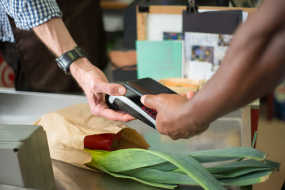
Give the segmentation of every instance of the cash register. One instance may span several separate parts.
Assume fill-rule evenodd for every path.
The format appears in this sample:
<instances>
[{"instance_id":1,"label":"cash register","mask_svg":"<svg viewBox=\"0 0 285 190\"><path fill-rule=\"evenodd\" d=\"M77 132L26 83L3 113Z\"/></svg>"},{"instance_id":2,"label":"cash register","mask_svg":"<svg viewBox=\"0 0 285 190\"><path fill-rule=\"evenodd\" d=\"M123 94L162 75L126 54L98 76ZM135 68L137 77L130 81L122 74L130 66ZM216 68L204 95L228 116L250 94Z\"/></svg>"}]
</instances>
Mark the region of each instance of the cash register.
<instances>
[{"instance_id":1,"label":"cash register","mask_svg":"<svg viewBox=\"0 0 285 190\"><path fill-rule=\"evenodd\" d=\"M50 190L55 186L55 182L52 167L51 159L49 151L46 133L42 126L34 125L4 125L0 124L0 184L2 185L22 187L31 189Z\"/></svg>"}]
</instances>

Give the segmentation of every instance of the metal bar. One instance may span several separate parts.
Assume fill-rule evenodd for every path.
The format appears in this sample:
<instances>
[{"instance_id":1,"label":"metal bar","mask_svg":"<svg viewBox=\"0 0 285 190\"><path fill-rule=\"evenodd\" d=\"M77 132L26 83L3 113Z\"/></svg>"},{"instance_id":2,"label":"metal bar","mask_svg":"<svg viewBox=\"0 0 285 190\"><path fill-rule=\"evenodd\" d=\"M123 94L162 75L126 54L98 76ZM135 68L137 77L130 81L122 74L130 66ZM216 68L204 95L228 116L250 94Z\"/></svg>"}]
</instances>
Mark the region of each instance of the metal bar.
<instances>
[{"instance_id":1,"label":"metal bar","mask_svg":"<svg viewBox=\"0 0 285 190\"><path fill-rule=\"evenodd\" d=\"M241 147L251 147L251 110L250 106L246 106L242 108L241 128Z\"/></svg>"}]
</instances>

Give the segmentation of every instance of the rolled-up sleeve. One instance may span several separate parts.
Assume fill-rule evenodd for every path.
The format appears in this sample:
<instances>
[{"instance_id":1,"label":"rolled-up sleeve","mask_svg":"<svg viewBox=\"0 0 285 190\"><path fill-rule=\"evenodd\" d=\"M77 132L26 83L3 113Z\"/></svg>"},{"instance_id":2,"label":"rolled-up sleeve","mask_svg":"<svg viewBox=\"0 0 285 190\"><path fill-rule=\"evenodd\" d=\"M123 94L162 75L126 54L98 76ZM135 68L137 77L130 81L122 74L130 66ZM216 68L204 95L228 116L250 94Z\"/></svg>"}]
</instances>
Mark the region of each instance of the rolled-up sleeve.
<instances>
[{"instance_id":1,"label":"rolled-up sleeve","mask_svg":"<svg viewBox=\"0 0 285 190\"><path fill-rule=\"evenodd\" d=\"M9 14L15 21L16 27L20 29L27 30L29 30L49 20L54 17L62 17L62 13L59 8L55 0L0 0L1 5L5 12Z\"/></svg>"}]
</instances>

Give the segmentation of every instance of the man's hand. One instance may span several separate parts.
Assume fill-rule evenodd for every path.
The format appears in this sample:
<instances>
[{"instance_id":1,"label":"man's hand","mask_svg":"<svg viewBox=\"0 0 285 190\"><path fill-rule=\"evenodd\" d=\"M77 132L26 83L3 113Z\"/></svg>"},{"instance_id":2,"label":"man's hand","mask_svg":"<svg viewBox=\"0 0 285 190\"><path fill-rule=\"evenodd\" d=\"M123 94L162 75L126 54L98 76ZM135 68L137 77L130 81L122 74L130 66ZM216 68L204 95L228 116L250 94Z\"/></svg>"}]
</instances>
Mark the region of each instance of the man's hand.
<instances>
[{"instance_id":1,"label":"man's hand","mask_svg":"<svg viewBox=\"0 0 285 190\"><path fill-rule=\"evenodd\" d=\"M107 79L103 73L103 72L93 65L85 58L80 58L71 64L70 69L72 75L76 80L82 88L86 94L91 110L93 114L105 117L110 119L114 121L122 121L126 122L135 119L128 114L120 112L116 112L110 109L105 102L104 97L106 93L110 95L115 95L117 96L126 94L126 90L123 86L116 84L109 84ZM78 45L76 44L70 35L61 18L52 18L52 19L44 23L33 28L35 32L38 36L49 49L58 57L64 53L71 50Z\"/></svg>"},{"instance_id":2,"label":"man's hand","mask_svg":"<svg viewBox=\"0 0 285 190\"><path fill-rule=\"evenodd\" d=\"M181 138L186 138L186 139L199 134L203 132L207 129L209 125L203 126L197 126L193 120L191 116L191 108L189 108L190 99L194 96L194 92L188 92L187 95L185 94L178 95L174 94L147 95L146 95L141 98L141 102L147 107L156 109L158 113L156 119L156 124L158 132L165 135L169 136L171 139L175 140Z\"/></svg>"},{"instance_id":3,"label":"man's hand","mask_svg":"<svg viewBox=\"0 0 285 190\"><path fill-rule=\"evenodd\" d=\"M122 112L118 112L111 110L105 102L105 94L117 96L124 95L126 92L126 88L118 84L110 84L105 76L103 72L96 67L91 64L86 58L81 58L71 64L70 70L72 75L77 81L84 91L87 97L91 110L92 114L102 116L110 119L114 121L122 121L127 122L136 118Z\"/></svg>"}]
</instances>

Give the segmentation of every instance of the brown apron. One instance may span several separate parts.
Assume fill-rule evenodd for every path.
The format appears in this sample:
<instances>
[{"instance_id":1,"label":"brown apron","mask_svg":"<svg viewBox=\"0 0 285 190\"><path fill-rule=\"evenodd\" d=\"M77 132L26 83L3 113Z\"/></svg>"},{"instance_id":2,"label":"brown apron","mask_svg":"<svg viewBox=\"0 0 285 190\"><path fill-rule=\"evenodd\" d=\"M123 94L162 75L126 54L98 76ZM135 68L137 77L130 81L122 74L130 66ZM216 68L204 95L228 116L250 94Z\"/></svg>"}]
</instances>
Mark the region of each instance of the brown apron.
<instances>
[{"instance_id":1,"label":"brown apron","mask_svg":"<svg viewBox=\"0 0 285 190\"><path fill-rule=\"evenodd\" d=\"M38 38L33 31L29 31L21 30L15 27L14 21L10 18L10 22L15 39L15 41L21 65L28 83L33 90L31 91L52 92L82 92L82 90L77 83L72 77L71 75L66 75L58 66L55 60L55 55L50 52L47 48ZM105 67L107 63L105 40L105 34L103 28L102 18L100 6L100 1L96 0L86 0L82 1L76 0L56 0L63 15L62 19L77 45L81 47L87 52L89 61L96 66L101 69Z\"/></svg>"}]
</instances>

